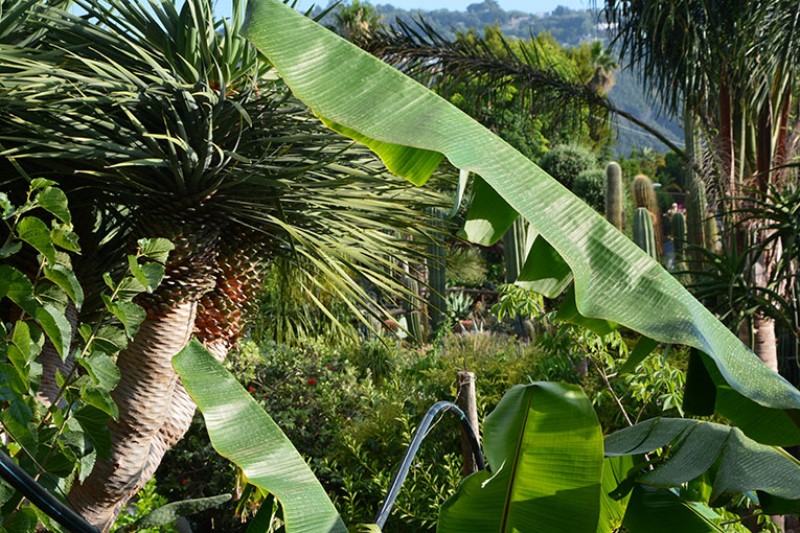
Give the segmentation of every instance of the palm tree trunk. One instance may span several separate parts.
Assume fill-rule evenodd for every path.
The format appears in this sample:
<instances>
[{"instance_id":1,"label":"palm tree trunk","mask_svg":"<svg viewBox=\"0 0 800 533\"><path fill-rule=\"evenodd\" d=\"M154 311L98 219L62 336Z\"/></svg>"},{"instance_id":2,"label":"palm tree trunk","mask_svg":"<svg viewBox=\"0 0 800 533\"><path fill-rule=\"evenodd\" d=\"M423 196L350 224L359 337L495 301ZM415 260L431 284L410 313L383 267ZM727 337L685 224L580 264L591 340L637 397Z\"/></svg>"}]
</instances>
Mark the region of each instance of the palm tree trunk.
<instances>
[{"instance_id":1,"label":"palm tree trunk","mask_svg":"<svg viewBox=\"0 0 800 533\"><path fill-rule=\"evenodd\" d=\"M111 458L98 460L90 476L81 484L75 484L69 495L69 500L77 512L103 532L109 529L130 495L138 489L153 445L170 412L177 380L177 376L171 364L172 359L188 342L192 333L197 304L193 299L176 304L160 315L146 319L133 342L119 356L117 362L121 375L120 381L112 396L119 408L119 419L110 424L112 447Z\"/></svg>"},{"instance_id":2,"label":"palm tree trunk","mask_svg":"<svg viewBox=\"0 0 800 533\"><path fill-rule=\"evenodd\" d=\"M131 496L154 475L166 452L181 440L190 427L196 411L196 404L188 394L178 377L172 397L168 416L159 430L150 448L146 466L142 471L141 479L134 491L129 495ZM205 346L216 359L221 362L226 358L230 348L230 344L222 339L215 342L206 343Z\"/></svg>"},{"instance_id":3,"label":"palm tree trunk","mask_svg":"<svg viewBox=\"0 0 800 533\"><path fill-rule=\"evenodd\" d=\"M768 365L773 371L778 372L778 364L777 343L775 329L775 320L760 312L755 314L753 318L754 326L754 351L762 361Z\"/></svg>"}]
</instances>

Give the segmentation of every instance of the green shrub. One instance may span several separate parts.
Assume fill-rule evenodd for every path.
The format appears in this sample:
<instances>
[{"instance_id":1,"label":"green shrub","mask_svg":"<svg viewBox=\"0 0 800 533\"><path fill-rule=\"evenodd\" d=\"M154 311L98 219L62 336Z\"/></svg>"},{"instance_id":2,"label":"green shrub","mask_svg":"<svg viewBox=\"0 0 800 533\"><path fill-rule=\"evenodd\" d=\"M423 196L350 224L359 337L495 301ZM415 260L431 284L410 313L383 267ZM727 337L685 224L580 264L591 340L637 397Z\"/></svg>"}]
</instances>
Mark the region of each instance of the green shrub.
<instances>
[{"instance_id":1,"label":"green shrub","mask_svg":"<svg viewBox=\"0 0 800 533\"><path fill-rule=\"evenodd\" d=\"M584 171L577 175L572 186L572 191L580 198L597 211L602 213L604 211L605 193L605 171L599 168L595 168Z\"/></svg>"},{"instance_id":2,"label":"green shrub","mask_svg":"<svg viewBox=\"0 0 800 533\"><path fill-rule=\"evenodd\" d=\"M595 168L598 164L597 160L593 153L588 149L577 145L559 145L550 150L542 159L540 165L542 168L563 185L572 190L574 181L581 172Z\"/></svg>"}]
</instances>

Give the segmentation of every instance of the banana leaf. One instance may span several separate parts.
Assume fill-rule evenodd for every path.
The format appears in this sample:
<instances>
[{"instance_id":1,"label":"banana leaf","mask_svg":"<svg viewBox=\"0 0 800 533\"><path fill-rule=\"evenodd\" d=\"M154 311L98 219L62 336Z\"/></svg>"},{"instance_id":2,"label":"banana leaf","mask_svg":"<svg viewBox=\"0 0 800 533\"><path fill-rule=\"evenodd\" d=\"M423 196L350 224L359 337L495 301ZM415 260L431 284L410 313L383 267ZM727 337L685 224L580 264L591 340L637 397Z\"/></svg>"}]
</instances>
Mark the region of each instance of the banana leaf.
<instances>
[{"instance_id":1,"label":"banana leaf","mask_svg":"<svg viewBox=\"0 0 800 533\"><path fill-rule=\"evenodd\" d=\"M458 490L441 508L437 531L441 533L470 531L474 533L516 531L529 531L533 523L538 533L573 531L595 531L601 512L601 483L603 467L602 432L590 402L577 386L540 382L512 388L486 420L484 442L485 455L493 472L481 471L471 475L463 481Z\"/></svg>"},{"instance_id":2,"label":"banana leaf","mask_svg":"<svg viewBox=\"0 0 800 533\"><path fill-rule=\"evenodd\" d=\"M390 171L423 185L444 156L458 169L479 175L493 193L495 209L472 213L464 229L471 240L485 244L499 238L519 213L572 270L576 310L582 316L624 326L658 342L684 344L698 349L717 369L715 386L728 385L745 399L737 409L725 409L732 422L761 406L776 414L769 441L786 445L800 443L800 392L766 366L656 262L578 198L500 138L432 92L277 0L250 0L244 33L269 59L290 89L333 129L369 146L384 162ZM717 408L724 408L725 396L717 396Z\"/></svg>"},{"instance_id":3,"label":"banana leaf","mask_svg":"<svg viewBox=\"0 0 800 533\"><path fill-rule=\"evenodd\" d=\"M657 418L621 430L605 437L605 454L609 456L633 455L649 453L668 446L671 452L668 458L651 470L633 474L637 483L662 488L677 487L705 475L711 480L710 505L715 506L723 505L728 497L750 491L769 496L760 498L763 510L771 514L770 503L779 502L781 510L800 511L800 462L782 449L760 444L748 438L737 428L714 423L687 419Z\"/></svg>"},{"instance_id":4,"label":"banana leaf","mask_svg":"<svg viewBox=\"0 0 800 533\"><path fill-rule=\"evenodd\" d=\"M173 365L187 391L203 414L210 439L215 450L241 468L249 482L275 495L282 506L287 530L296 533L347 532L345 526L325 491L301 456L280 429L238 382L197 340L193 339L173 360Z\"/></svg>"}]
</instances>

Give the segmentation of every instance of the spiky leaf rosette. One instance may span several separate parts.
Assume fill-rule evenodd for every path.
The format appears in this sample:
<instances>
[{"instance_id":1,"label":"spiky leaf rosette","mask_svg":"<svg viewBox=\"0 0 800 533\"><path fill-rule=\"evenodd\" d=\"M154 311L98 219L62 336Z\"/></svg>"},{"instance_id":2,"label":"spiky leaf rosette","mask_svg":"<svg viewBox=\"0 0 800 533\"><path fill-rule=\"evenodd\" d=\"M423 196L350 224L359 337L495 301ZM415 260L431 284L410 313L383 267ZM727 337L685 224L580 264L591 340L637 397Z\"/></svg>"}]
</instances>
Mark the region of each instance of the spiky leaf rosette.
<instances>
[{"instance_id":1,"label":"spiky leaf rosette","mask_svg":"<svg viewBox=\"0 0 800 533\"><path fill-rule=\"evenodd\" d=\"M78 0L81 17L51 6L28 21L48 32L35 50L0 46L0 137L2 164L9 169L0 182L8 190L33 170L59 183L71 198L80 198L89 219L84 226L98 244L114 242L114 250L123 250L142 237L167 237L177 245L166 266L165 284L141 301L148 309L148 319L121 359L122 375L115 397L123 417L115 424L113 458L100 465L71 498L94 524L107 528L122 505L155 468L147 450L166 447L180 436L183 418L192 416L168 363L197 325L209 344L234 339L241 329L241 312L254 282L232 235L248 235L246 250L263 250L310 267L310 284L325 278L329 291L365 321L364 310L377 311L365 286L407 295L397 264L422 261L428 238L422 205L442 205L440 194L419 190L388 174L370 153L322 127L288 93L257 52L238 33L241 10L237 1L231 23L215 20L208 0L190 0L179 7L169 0L142 5L121 1ZM84 256L85 272L103 272L87 264L100 259L94 254Z\"/></svg>"}]
</instances>

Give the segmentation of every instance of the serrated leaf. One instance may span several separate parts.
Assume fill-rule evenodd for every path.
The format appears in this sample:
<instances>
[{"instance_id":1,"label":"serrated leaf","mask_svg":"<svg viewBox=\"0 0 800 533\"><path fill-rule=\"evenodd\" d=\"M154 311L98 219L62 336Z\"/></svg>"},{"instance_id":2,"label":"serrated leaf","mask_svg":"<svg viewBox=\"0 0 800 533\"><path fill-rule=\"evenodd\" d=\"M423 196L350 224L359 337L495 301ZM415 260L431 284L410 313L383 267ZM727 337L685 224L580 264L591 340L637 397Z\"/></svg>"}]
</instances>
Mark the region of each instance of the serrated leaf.
<instances>
[{"instance_id":1,"label":"serrated leaf","mask_svg":"<svg viewBox=\"0 0 800 533\"><path fill-rule=\"evenodd\" d=\"M153 238L149 239L142 239L138 241L139 251L145 257L163 264L167 261L169 253L174 249L174 245L169 240L162 238Z\"/></svg>"},{"instance_id":2,"label":"serrated leaf","mask_svg":"<svg viewBox=\"0 0 800 533\"><path fill-rule=\"evenodd\" d=\"M79 359L80 363L94 379L100 388L110 391L114 389L119 381L120 377L120 372L113 359L108 355L101 353L95 353L88 357Z\"/></svg>"},{"instance_id":3,"label":"serrated leaf","mask_svg":"<svg viewBox=\"0 0 800 533\"><path fill-rule=\"evenodd\" d=\"M50 234L53 244L64 250L71 252L80 253L81 250L79 242L79 237L72 231L57 226L56 228L52 229Z\"/></svg>"},{"instance_id":4,"label":"serrated leaf","mask_svg":"<svg viewBox=\"0 0 800 533\"><path fill-rule=\"evenodd\" d=\"M7 240L0 249L0 258L7 258L17 253L21 250L22 246L21 241L11 240Z\"/></svg>"},{"instance_id":5,"label":"serrated leaf","mask_svg":"<svg viewBox=\"0 0 800 533\"><path fill-rule=\"evenodd\" d=\"M34 191L57 185L54 181L43 178L34 178L30 183L30 190Z\"/></svg>"},{"instance_id":6,"label":"serrated leaf","mask_svg":"<svg viewBox=\"0 0 800 533\"><path fill-rule=\"evenodd\" d=\"M132 302L119 302L115 303L106 301L106 307L121 323L129 339L133 339L142 323L146 317L146 313L143 308Z\"/></svg>"},{"instance_id":7,"label":"serrated leaf","mask_svg":"<svg viewBox=\"0 0 800 533\"><path fill-rule=\"evenodd\" d=\"M82 307L84 299L84 292L73 270L61 264L55 264L51 266L45 266L44 271L45 278L53 282L66 293L79 311Z\"/></svg>"},{"instance_id":8,"label":"serrated leaf","mask_svg":"<svg viewBox=\"0 0 800 533\"><path fill-rule=\"evenodd\" d=\"M33 315L36 311L36 302L34 298L34 291L33 286L29 279L17 269L7 265L0 265L0 297L7 297L16 304L28 314Z\"/></svg>"},{"instance_id":9,"label":"serrated leaf","mask_svg":"<svg viewBox=\"0 0 800 533\"><path fill-rule=\"evenodd\" d=\"M94 407L107 414L116 420L119 416L118 408L108 391L100 387L94 386L82 386L80 396L86 404Z\"/></svg>"},{"instance_id":10,"label":"serrated leaf","mask_svg":"<svg viewBox=\"0 0 800 533\"><path fill-rule=\"evenodd\" d=\"M0 216L5 220L11 217L16 211L15 207L10 201L6 193L0 191Z\"/></svg>"},{"instance_id":11,"label":"serrated leaf","mask_svg":"<svg viewBox=\"0 0 800 533\"><path fill-rule=\"evenodd\" d=\"M53 187L46 187L36 195L36 202L44 209L51 213L62 222L67 224L71 224L71 215L68 206L67 198L64 192L60 189Z\"/></svg>"},{"instance_id":12,"label":"serrated leaf","mask_svg":"<svg viewBox=\"0 0 800 533\"><path fill-rule=\"evenodd\" d=\"M42 328L44 332L53 344L54 347L63 360L70 346L72 334L72 329L64 313L49 304L45 304L36 308L34 315L35 320Z\"/></svg>"},{"instance_id":13,"label":"serrated leaf","mask_svg":"<svg viewBox=\"0 0 800 533\"><path fill-rule=\"evenodd\" d=\"M11 341L17 348L27 364L36 354L34 349L32 349L33 342L32 341L30 328L26 321L19 321L15 323Z\"/></svg>"},{"instance_id":14,"label":"serrated leaf","mask_svg":"<svg viewBox=\"0 0 800 533\"><path fill-rule=\"evenodd\" d=\"M110 416L102 411L89 405L84 405L76 410L74 417L78 422L85 433L92 443L97 453L98 457L105 459L110 459L111 455L111 438L108 425L111 420Z\"/></svg>"},{"instance_id":15,"label":"serrated leaf","mask_svg":"<svg viewBox=\"0 0 800 533\"><path fill-rule=\"evenodd\" d=\"M31 508L22 508L10 514L3 522L3 528L9 533L35 533L38 521L36 513Z\"/></svg>"},{"instance_id":16,"label":"serrated leaf","mask_svg":"<svg viewBox=\"0 0 800 533\"><path fill-rule=\"evenodd\" d=\"M109 355L113 356L126 347L128 342L125 332L120 328L116 326L107 325L99 328L93 339L90 347L90 351L99 350Z\"/></svg>"},{"instance_id":17,"label":"serrated leaf","mask_svg":"<svg viewBox=\"0 0 800 533\"><path fill-rule=\"evenodd\" d=\"M36 217L30 216L26 216L19 221L16 228L17 237L22 241L27 243L43 255L50 264L56 263L56 251L51 239L50 230L42 220Z\"/></svg>"},{"instance_id":18,"label":"serrated leaf","mask_svg":"<svg viewBox=\"0 0 800 533\"><path fill-rule=\"evenodd\" d=\"M137 258L132 255L128 255L128 262L130 271L139 283L143 285L148 293L152 293L161 281L164 274L164 267L162 264L153 262L143 264L139 264Z\"/></svg>"}]
</instances>

